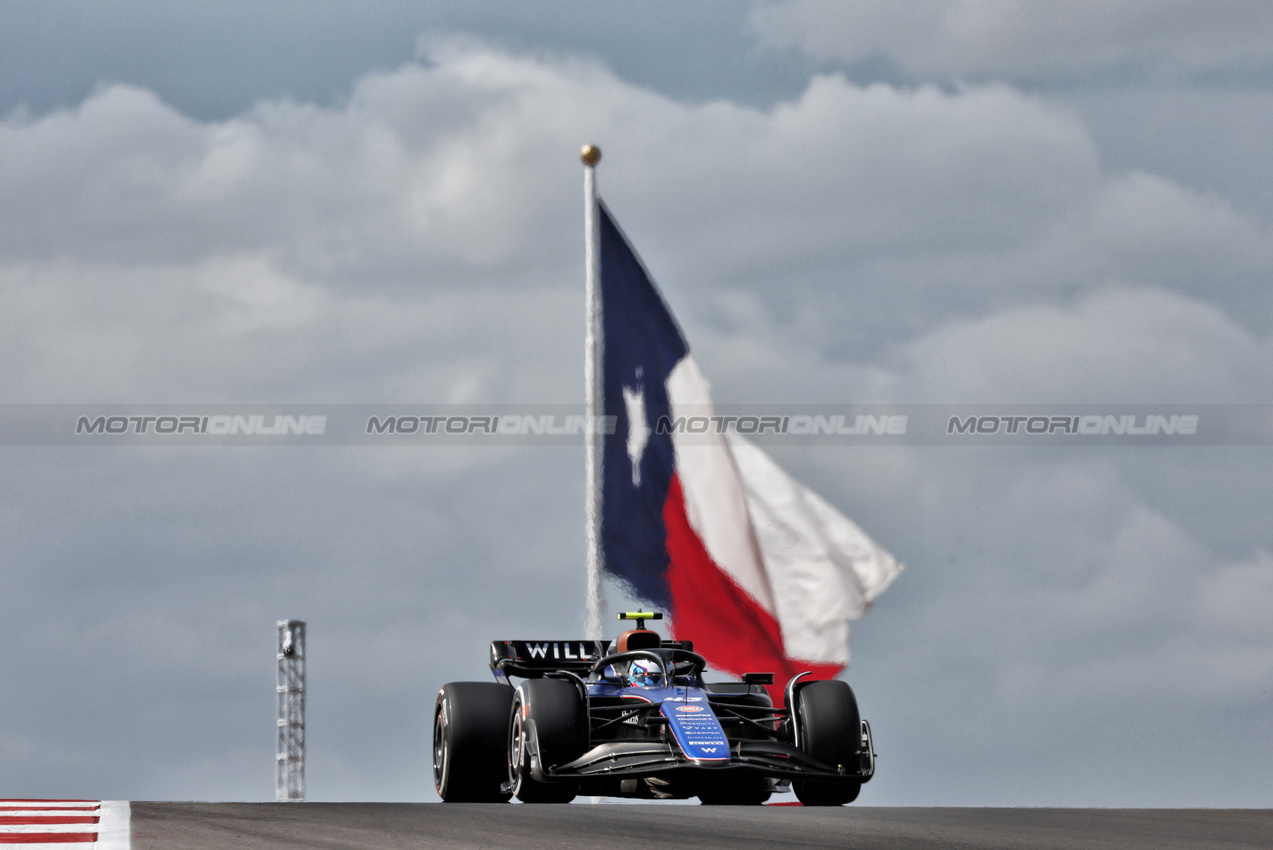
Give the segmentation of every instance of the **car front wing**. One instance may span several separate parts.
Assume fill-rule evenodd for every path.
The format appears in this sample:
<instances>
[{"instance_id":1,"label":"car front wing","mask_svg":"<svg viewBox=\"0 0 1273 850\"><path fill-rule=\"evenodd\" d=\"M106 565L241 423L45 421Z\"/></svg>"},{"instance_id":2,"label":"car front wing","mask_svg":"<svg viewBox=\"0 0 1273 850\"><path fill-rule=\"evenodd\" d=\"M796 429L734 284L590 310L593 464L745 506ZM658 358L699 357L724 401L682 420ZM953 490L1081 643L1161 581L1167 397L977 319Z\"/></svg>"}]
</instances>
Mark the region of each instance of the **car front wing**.
<instances>
[{"instance_id":1,"label":"car front wing","mask_svg":"<svg viewBox=\"0 0 1273 850\"><path fill-rule=\"evenodd\" d=\"M532 765L536 780L547 782L607 778L633 778L677 771L742 771L758 773L778 779L867 782L873 777L875 757L869 724L863 721L863 746L857 764L831 766L816 761L801 749L789 743L775 740L732 740L729 761L700 762L689 758L672 741L616 741L599 744L574 761L564 765Z\"/></svg>"}]
</instances>

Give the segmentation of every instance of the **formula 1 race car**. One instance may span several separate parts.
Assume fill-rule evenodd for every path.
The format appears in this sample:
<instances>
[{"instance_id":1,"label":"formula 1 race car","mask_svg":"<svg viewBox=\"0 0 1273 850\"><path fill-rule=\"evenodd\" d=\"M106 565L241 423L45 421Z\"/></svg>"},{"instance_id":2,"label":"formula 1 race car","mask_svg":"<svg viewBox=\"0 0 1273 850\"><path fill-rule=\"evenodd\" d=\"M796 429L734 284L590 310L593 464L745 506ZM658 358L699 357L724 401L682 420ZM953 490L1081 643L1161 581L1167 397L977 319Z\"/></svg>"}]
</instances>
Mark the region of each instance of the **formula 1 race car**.
<instances>
[{"instance_id":1,"label":"formula 1 race car","mask_svg":"<svg viewBox=\"0 0 1273 850\"><path fill-rule=\"evenodd\" d=\"M579 794L654 799L685 799L697 796L703 804L759 804L768 800L776 783L789 783L803 805L827 806L851 803L874 772L875 757L869 724L861 718L849 684L838 680L813 681L797 675L786 684L783 708L774 706L764 686L773 683L773 673L748 673L739 682L707 683L703 678L707 663L688 641L666 640L644 626L645 619L662 619L658 613L637 612L619 615L638 624L614 641L494 641L489 650L494 682L451 682L440 689L435 708L433 750L435 786L445 802L505 802L515 795L523 803L567 803ZM515 687L509 677L524 679Z\"/></svg>"}]
</instances>

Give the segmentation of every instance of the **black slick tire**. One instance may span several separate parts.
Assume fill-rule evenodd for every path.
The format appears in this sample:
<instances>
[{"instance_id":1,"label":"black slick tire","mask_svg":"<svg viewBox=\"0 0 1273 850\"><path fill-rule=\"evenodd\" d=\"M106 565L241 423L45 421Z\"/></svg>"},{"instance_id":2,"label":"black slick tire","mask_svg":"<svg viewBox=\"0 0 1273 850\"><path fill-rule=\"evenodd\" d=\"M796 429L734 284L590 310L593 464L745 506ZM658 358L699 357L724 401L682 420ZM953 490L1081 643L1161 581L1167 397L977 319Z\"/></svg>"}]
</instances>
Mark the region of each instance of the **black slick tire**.
<instances>
[{"instance_id":1,"label":"black slick tire","mask_svg":"<svg viewBox=\"0 0 1273 850\"><path fill-rule=\"evenodd\" d=\"M445 685L440 691L435 706L433 751L435 788L444 802L507 802L511 796L500 788L507 778L505 736L514 693L512 686L491 682L453 682Z\"/></svg>"},{"instance_id":2,"label":"black slick tire","mask_svg":"<svg viewBox=\"0 0 1273 850\"><path fill-rule=\"evenodd\" d=\"M507 721L507 774L514 796L523 803L569 803L578 793L578 782L539 782L533 776L532 759L537 759L544 769L566 764L582 755L586 744L588 723L582 697L573 683L557 679L540 679L523 682L516 690L510 715Z\"/></svg>"},{"instance_id":3,"label":"black slick tire","mask_svg":"<svg viewBox=\"0 0 1273 850\"><path fill-rule=\"evenodd\" d=\"M837 680L809 682L797 694L795 710L799 726L801 747L809 756L833 769L842 767L856 772L859 762L858 754L861 744L861 728L860 715L853 692L847 683ZM799 780L792 783L793 791L804 806L837 806L853 802L860 792L861 782L845 781L831 781Z\"/></svg>"}]
</instances>

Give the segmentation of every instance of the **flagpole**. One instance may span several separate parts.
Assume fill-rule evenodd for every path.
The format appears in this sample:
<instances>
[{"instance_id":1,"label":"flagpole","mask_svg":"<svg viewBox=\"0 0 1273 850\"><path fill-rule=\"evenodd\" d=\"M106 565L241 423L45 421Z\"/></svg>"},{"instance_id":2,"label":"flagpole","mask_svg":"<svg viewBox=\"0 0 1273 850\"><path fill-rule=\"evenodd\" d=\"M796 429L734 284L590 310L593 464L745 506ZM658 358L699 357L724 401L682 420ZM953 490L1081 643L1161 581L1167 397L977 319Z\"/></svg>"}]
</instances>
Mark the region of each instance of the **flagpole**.
<instances>
[{"instance_id":1,"label":"flagpole","mask_svg":"<svg viewBox=\"0 0 1273 850\"><path fill-rule=\"evenodd\" d=\"M595 168L601 157L600 149L592 145L582 147L581 158L584 165L586 290L585 295L585 424L585 501L587 558L586 607L586 640L604 640L604 619L605 603L602 584L601 518L602 486L600 457L602 436L599 427L601 408L599 367L601 320L599 236Z\"/></svg>"}]
</instances>

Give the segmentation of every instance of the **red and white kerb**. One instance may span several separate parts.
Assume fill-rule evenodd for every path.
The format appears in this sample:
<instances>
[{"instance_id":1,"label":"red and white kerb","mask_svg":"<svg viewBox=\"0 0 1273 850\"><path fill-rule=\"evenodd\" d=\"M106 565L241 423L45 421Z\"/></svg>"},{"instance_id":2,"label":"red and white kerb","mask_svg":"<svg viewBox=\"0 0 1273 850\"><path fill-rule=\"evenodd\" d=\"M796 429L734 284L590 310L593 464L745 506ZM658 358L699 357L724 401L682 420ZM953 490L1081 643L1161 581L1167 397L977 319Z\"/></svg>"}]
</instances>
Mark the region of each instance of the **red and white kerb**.
<instances>
[{"instance_id":1,"label":"red and white kerb","mask_svg":"<svg viewBox=\"0 0 1273 850\"><path fill-rule=\"evenodd\" d=\"M130 816L129 803L117 801L12 799L0 801L0 848L48 848L58 844L97 850L127 850L130 846L129 826Z\"/></svg>"}]
</instances>

